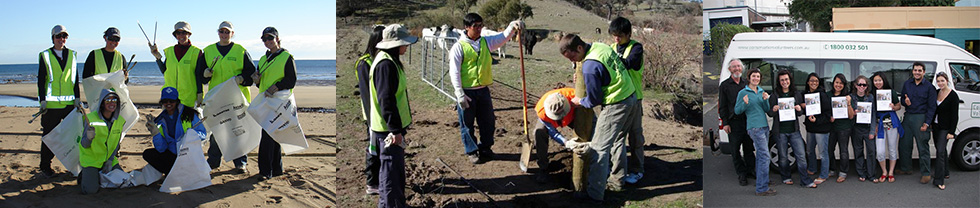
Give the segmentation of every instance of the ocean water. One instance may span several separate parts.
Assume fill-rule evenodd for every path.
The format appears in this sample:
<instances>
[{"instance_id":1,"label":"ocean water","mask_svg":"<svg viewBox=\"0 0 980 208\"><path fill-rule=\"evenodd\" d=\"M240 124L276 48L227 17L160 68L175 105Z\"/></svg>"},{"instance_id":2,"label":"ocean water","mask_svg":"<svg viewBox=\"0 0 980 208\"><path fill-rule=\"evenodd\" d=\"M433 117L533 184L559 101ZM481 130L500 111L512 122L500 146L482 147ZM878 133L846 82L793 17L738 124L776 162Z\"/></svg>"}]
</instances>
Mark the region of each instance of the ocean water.
<instances>
[{"instance_id":1,"label":"ocean water","mask_svg":"<svg viewBox=\"0 0 980 208\"><path fill-rule=\"evenodd\" d=\"M297 74L297 85L309 86L332 85L336 82L336 60L296 60ZM0 64L0 84L15 83L36 83L38 66L37 64ZM162 85L164 81L163 76L155 62L138 62L130 72L130 85ZM77 68L80 74L85 63L78 63ZM254 65L258 66L258 61L254 61Z\"/></svg>"}]
</instances>

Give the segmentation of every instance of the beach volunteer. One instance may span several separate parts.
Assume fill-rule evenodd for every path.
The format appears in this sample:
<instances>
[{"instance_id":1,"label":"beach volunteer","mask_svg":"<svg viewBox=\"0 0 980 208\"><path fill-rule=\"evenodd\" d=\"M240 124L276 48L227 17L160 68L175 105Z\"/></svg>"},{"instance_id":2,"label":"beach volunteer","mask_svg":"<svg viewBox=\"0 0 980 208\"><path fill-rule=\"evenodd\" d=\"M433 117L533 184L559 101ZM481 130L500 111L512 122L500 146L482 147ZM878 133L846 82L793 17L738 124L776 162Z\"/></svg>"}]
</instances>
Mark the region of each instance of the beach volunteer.
<instances>
[{"instance_id":1,"label":"beach volunteer","mask_svg":"<svg viewBox=\"0 0 980 208\"><path fill-rule=\"evenodd\" d=\"M175 24L173 35L177 40L177 44L168 48L164 49L164 55L159 52L155 44L149 44L151 53L155 56L157 64L164 76L164 85L161 89L168 87L173 87L177 89L179 93L181 104L192 107L199 106L203 98L203 91L201 83L199 82L195 73L198 59L204 56L200 49L192 45L189 39L191 35L191 27L188 22L180 21ZM166 55L165 61L160 61Z\"/></svg>"},{"instance_id":2,"label":"beach volunteer","mask_svg":"<svg viewBox=\"0 0 980 208\"><path fill-rule=\"evenodd\" d=\"M285 49L281 47L278 30L273 27L266 27L262 32L261 39L267 50L264 56L260 57L258 71L253 78L262 93L256 96L267 96L272 97L275 93L284 90L289 90L290 94L296 83L296 70L294 57ZM282 152L281 145L273 139L267 131L263 129L259 147L258 163L259 173L263 177L262 180L268 179L283 174L282 163Z\"/></svg>"},{"instance_id":3,"label":"beach volunteer","mask_svg":"<svg viewBox=\"0 0 980 208\"><path fill-rule=\"evenodd\" d=\"M79 87L76 72L76 52L65 47L68 36L66 27L57 24L51 31L52 47L39 53L38 82L38 97L40 109L44 113L41 117L42 137L50 132L76 107L81 108L81 102L76 98L79 94ZM54 157L53 152L42 142L40 154L41 158L39 167L44 177L49 178L56 174L51 167L51 161Z\"/></svg>"},{"instance_id":4,"label":"beach volunteer","mask_svg":"<svg viewBox=\"0 0 980 208\"><path fill-rule=\"evenodd\" d=\"M104 33L103 37L106 43L104 48L92 50L88 55L86 59L82 74L82 79L87 78L95 75L115 72L124 69L126 61L122 53L114 49L118 46L121 38L119 29L110 26ZM128 72L124 70L124 74L125 72L128 78Z\"/></svg>"},{"instance_id":5,"label":"beach volunteer","mask_svg":"<svg viewBox=\"0 0 980 208\"><path fill-rule=\"evenodd\" d=\"M216 86L228 80L233 79L245 97L247 102L251 102L251 96L248 87L251 86L253 81L251 76L255 71L255 67L249 54L242 45L231 42L230 38L234 37L234 29L232 23L227 21L222 21L217 30L219 42L207 46L203 51L204 59L197 62L196 73L202 78L201 83L208 83L208 89L211 90ZM213 134L210 140L210 147L207 152L208 156L208 163L212 169L217 169L220 165L222 154L219 147L215 141ZM246 172L246 156L242 156L233 160L236 170L240 172Z\"/></svg>"}]
</instances>

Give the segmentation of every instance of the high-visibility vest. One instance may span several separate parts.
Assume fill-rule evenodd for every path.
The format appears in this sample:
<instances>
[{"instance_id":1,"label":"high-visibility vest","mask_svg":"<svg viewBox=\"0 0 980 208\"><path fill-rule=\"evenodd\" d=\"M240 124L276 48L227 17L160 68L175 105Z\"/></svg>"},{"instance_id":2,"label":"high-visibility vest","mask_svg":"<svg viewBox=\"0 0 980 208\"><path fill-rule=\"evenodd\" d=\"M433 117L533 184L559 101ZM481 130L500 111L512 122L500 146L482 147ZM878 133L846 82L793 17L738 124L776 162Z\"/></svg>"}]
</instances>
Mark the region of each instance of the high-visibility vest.
<instances>
[{"instance_id":1,"label":"high-visibility vest","mask_svg":"<svg viewBox=\"0 0 980 208\"><path fill-rule=\"evenodd\" d=\"M194 107L197 99L197 91L198 83L195 72L197 64L198 54L200 53L200 49L194 46L190 46L184 56L179 61L176 57L173 46L164 49L166 60L166 65L167 69L164 73L164 77L165 81L164 85L161 89L168 87L175 87L178 91L178 97L182 105Z\"/></svg>"},{"instance_id":2,"label":"high-visibility vest","mask_svg":"<svg viewBox=\"0 0 980 208\"><path fill-rule=\"evenodd\" d=\"M638 100L643 100L643 81L644 61L641 61L640 64L639 69L628 69L627 71L634 85L636 95ZM621 54L619 54L622 59L629 57L631 51L634 45L639 42L634 40L630 40L627 44L625 51Z\"/></svg>"},{"instance_id":3,"label":"high-visibility vest","mask_svg":"<svg viewBox=\"0 0 980 208\"><path fill-rule=\"evenodd\" d=\"M610 77L610 84L601 87L605 95L602 99L602 104L611 104L619 102L627 98L634 93L634 85L624 65L610 46L600 43L594 42L587 52L584 60L593 60L597 61L603 65L607 71Z\"/></svg>"},{"instance_id":4,"label":"high-visibility vest","mask_svg":"<svg viewBox=\"0 0 980 208\"><path fill-rule=\"evenodd\" d=\"M93 111L86 115L89 121L89 125L95 129L95 135L89 148L84 148L80 142L81 138L78 138L79 156L79 162L82 167L89 167L102 168L104 162L109 158L118 146L121 138L126 120L120 116L114 121L111 127L108 126L98 111ZM118 165L118 157L113 159L112 166Z\"/></svg>"},{"instance_id":5,"label":"high-visibility vest","mask_svg":"<svg viewBox=\"0 0 980 208\"><path fill-rule=\"evenodd\" d=\"M77 64L75 59L76 51L68 49L68 53L62 55L66 58L66 63L63 69L55 55L53 49L49 49L39 53L39 55L46 65L47 71L47 77L45 78L46 86L46 90L45 95L39 95L44 97L47 109L61 109L73 105L76 98L74 87L77 82L76 71L75 69Z\"/></svg>"},{"instance_id":6,"label":"high-visibility vest","mask_svg":"<svg viewBox=\"0 0 980 208\"><path fill-rule=\"evenodd\" d=\"M459 43L462 48L463 55L460 68L461 83L464 88L487 86L491 84L493 80L491 70L492 61L489 48L485 38L481 37L479 40L480 50L478 54L469 43L461 42Z\"/></svg>"},{"instance_id":7,"label":"high-visibility vest","mask_svg":"<svg viewBox=\"0 0 980 208\"><path fill-rule=\"evenodd\" d=\"M233 43L231 48L227 54L223 55L217 50L217 43L207 46L204 50L204 55L207 66L212 69L212 76L207 89L210 90L219 84L235 77L242 73L246 50L241 45ZM247 86L242 86L238 86L246 98L247 102L251 102L250 92ZM216 62L212 63L215 58L220 59Z\"/></svg>"},{"instance_id":8,"label":"high-visibility vest","mask_svg":"<svg viewBox=\"0 0 980 208\"><path fill-rule=\"evenodd\" d=\"M95 75L113 72L115 72L123 68L122 60L123 56L121 52L115 51L112 53L113 59L111 66L107 66L105 62L105 58L102 49L93 50L94 55L95 67Z\"/></svg>"},{"instance_id":9,"label":"high-visibility vest","mask_svg":"<svg viewBox=\"0 0 980 208\"><path fill-rule=\"evenodd\" d=\"M370 54L365 54L360 57L359 57L355 63L354 72L356 80L360 80L360 75L357 70L359 69L359 66L363 60L364 63L373 63L373 61ZM362 119L366 120L367 116L365 112L366 104L366 103L361 102L361 107ZM365 75L369 77L371 76L367 75ZM364 93L366 92L362 92L360 93Z\"/></svg>"},{"instance_id":10,"label":"high-visibility vest","mask_svg":"<svg viewBox=\"0 0 980 208\"><path fill-rule=\"evenodd\" d=\"M259 88L260 92L264 92L270 87L284 78L284 72L287 61L291 56L290 52L284 50L271 61L265 56L260 57L258 73L260 74L260 83Z\"/></svg>"},{"instance_id":11,"label":"high-visibility vest","mask_svg":"<svg viewBox=\"0 0 980 208\"><path fill-rule=\"evenodd\" d=\"M391 131L386 123L384 118L382 118L376 86L374 79L375 73L375 69L380 62L384 60L393 60L390 55L382 51L379 51L372 65L370 74L371 104L371 109L370 113L371 119L371 123L370 127L372 131L379 132L387 132ZM396 106L397 112L401 120L401 128L405 128L409 126L412 121L406 85L406 80L402 66L395 64L397 68L398 84L395 92Z\"/></svg>"}]
</instances>

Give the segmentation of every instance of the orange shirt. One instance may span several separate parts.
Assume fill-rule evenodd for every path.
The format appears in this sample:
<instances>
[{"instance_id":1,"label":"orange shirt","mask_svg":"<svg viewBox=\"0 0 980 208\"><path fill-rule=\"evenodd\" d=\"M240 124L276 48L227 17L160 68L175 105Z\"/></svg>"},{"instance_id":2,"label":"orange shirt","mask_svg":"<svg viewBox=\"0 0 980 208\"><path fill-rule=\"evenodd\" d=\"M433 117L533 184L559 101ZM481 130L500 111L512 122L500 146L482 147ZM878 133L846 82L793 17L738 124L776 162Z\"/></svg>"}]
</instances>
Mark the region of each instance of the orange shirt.
<instances>
[{"instance_id":1,"label":"orange shirt","mask_svg":"<svg viewBox=\"0 0 980 208\"><path fill-rule=\"evenodd\" d=\"M561 123L557 123L557 122L547 117L544 108L545 99L555 93L559 93L565 97L571 105L571 99L575 97L575 92L573 88L559 88L561 89L556 89L546 92L537 103L535 109L539 118L543 121L547 122L553 126L557 128L557 127L568 126L572 121L574 117L574 108L570 108L570 111L561 119Z\"/></svg>"}]
</instances>

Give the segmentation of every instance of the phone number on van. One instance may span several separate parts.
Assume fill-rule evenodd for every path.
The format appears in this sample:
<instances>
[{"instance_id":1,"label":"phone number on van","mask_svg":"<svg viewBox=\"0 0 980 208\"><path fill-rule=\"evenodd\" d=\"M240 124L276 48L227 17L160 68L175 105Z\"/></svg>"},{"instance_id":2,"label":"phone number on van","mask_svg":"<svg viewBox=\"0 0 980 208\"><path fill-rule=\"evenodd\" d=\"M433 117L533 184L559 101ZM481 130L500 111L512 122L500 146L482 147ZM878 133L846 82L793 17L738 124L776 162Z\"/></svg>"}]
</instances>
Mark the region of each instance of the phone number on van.
<instances>
[{"instance_id":1,"label":"phone number on van","mask_svg":"<svg viewBox=\"0 0 980 208\"><path fill-rule=\"evenodd\" d=\"M824 47L825 50L868 50L868 46L866 45L855 45L835 44L825 44Z\"/></svg>"}]
</instances>

